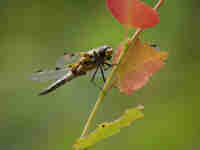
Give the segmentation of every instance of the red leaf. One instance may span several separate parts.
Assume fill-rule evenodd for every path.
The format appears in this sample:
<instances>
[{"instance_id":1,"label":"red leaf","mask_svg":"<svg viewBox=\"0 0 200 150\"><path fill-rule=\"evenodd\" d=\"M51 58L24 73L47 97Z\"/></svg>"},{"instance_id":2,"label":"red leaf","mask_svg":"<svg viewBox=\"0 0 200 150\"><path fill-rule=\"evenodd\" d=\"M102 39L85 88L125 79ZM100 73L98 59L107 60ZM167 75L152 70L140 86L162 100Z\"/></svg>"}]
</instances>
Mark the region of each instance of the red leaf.
<instances>
[{"instance_id":1,"label":"red leaf","mask_svg":"<svg viewBox=\"0 0 200 150\"><path fill-rule=\"evenodd\" d=\"M120 86L119 84L120 91L125 93L128 94L132 94L133 92L133 91L138 89L143 88L146 83L153 74L155 72L161 68L164 64L162 61L156 62L151 61L153 62L148 62L145 64L144 65L144 69L147 71L141 72L143 71L134 72L130 72L126 73L122 79L120 81Z\"/></svg>"},{"instance_id":2,"label":"red leaf","mask_svg":"<svg viewBox=\"0 0 200 150\"><path fill-rule=\"evenodd\" d=\"M127 94L132 94L134 90L136 90L144 87L144 86L152 75L164 65L164 64L163 60L167 59L168 54L166 53L168 52L163 52L159 51L145 43L143 43L138 39L135 43L134 45L131 45L127 52L125 56L119 65L119 68L116 74L118 79L120 82L119 87L121 92L123 92ZM120 45L118 50L115 55L113 62L117 64L117 60L124 46Z\"/></svg>"},{"instance_id":3,"label":"red leaf","mask_svg":"<svg viewBox=\"0 0 200 150\"><path fill-rule=\"evenodd\" d=\"M125 26L128 26L136 28L141 28L143 29L152 27L159 23L160 20L157 12L149 6L145 4L139 0L107 0L107 6L111 12L114 17L122 24Z\"/></svg>"}]
</instances>

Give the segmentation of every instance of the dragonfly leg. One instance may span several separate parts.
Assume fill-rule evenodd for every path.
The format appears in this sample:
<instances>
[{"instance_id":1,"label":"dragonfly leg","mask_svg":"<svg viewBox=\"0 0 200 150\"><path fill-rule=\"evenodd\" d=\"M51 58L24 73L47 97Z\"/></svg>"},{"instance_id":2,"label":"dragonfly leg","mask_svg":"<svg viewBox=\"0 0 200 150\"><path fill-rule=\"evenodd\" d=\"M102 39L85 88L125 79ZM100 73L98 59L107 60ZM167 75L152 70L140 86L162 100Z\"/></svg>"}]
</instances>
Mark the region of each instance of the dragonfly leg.
<instances>
[{"instance_id":1,"label":"dragonfly leg","mask_svg":"<svg viewBox=\"0 0 200 150\"><path fill-rule=\"evenodd\" d=\"M99 65L98 65L95 71L92 76L91 80L89 81L93 82L95 78L97 72L99 68Z\"/></svg>"},{"instance_id":2,"label":"dragonfly leg","mask_svg":"<svg viewBox=\"0 0 200 150\"><path fill-rule=\"evenodd\" d=\"M102 90L102 87L101 87L97 84L96 83L94 80L97 72L100 67L100 65L98 65L95 71L92 76L91 80L90 80L93 85L97 87L101 90Z\"/></svg>"},{"instance_id":3,"label":"dragonfly leg","mask_svg":"<svg viewBox=\"0 0 200 150\"><path fill-rule=\"evenodd\" d=\"M104 71L106 71L111 68L115 65L117 64L104 63L105 66L106 64L107 68L104 67Z\"/></svg>"},{"instance_id":4,"label":"dragonfly leg","mask_svg":"<svg viewBox=\"0 0 200 150\"><path fill-rule=\"evenodd\" d=\"M103 63L109 67L113 67L113 64L108 63L104 62L106 63Z\"/></svg>"},{"instance_id":5,"label":"dragonfly leg","mask_svg":"<svg viewBox=\"0 0 200 150\"><path fill-rule=\"evenodd\" d=\"M106 81L106 80L103 69L103 65L100 65L100 68L101 74L103 78L104 84Z\"/></svg>"},{"instance_id":6,"label":"dragonfly leg","mask_svg":"<svg viewBox=\"0 0 200 150\"><path fill-rule=\"evenodd\" d=\"M111 64L106 62L103 64L105 64L110 67L112 67L118 65L118 64L113 63Z\"/></svg>"}]
</instances>

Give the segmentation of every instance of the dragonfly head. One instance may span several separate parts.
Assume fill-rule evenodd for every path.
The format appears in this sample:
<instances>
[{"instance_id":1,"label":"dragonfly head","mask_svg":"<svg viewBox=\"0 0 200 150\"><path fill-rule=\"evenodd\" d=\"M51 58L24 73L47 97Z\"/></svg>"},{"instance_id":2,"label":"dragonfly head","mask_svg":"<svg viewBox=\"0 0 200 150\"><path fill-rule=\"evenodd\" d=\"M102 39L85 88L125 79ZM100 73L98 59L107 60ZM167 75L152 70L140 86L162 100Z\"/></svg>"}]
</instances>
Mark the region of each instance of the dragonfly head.
<instances>
[{"instance_id":1,"label":"dragonfly head","mask_svg":"<svg viewBox=\"0 0 200 150\"><path fill-rule=\"evenodd\" d=\"M100 47L100 51L101 55L103 55L104 56L106 60L110 60L112 58L113 50L111 46L103 45L105 46Z\"/></svg>"}]
</instances>

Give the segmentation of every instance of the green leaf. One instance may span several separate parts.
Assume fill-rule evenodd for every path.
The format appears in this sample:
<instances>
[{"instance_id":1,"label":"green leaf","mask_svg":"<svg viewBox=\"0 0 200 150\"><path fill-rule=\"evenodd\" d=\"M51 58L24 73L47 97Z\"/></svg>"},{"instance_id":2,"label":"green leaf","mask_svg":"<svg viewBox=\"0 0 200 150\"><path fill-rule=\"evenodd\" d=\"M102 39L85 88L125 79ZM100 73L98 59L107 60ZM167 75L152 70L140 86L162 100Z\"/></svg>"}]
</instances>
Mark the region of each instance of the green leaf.
<instances>
[{"instance_id":1,"label":"green leaf","mask_svg":"<svg viewBox=\"0 0 200 150\"><path fill-rule=\"evenodd\" d=\"M94 131L87 136L86 136L79 138L73 146L77 149L84 149L90 147L94 145L98 142L109 137L114 135L120 132L120 129L126 127L130 126L134 121L140 118L143 118L144 116L143 112L144 106L141 106L140 104L140 106L126 110L124 114L118 119L111 122L105 122L99 125L98 126Z\"/></svg>"}]
</instances>

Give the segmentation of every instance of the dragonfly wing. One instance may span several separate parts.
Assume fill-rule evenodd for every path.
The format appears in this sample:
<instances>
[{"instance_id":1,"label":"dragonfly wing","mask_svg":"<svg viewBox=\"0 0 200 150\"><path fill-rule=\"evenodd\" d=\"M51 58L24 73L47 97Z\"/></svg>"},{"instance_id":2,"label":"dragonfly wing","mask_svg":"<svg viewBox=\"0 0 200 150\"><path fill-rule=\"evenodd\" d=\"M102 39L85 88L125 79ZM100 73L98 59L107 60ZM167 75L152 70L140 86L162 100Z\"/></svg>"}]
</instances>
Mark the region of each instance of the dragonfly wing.
<instances>
[{"instance_id":1,"label":"dragonfly wing","mask_svg":"<svg viewBox=\"0 0 200 150\"><path fill-rule=\"evenodd\" d=\"M66 66L64 65L71 64L76 61L77 61L80 56L80 54L78 53L64 53L64 55L59 58L56 62L56 67L58 68L62 68Z\"/></svg>"},{"instance_id":2,"label":"dragonfly wing","mask_svg":"<svg viewBox=\"0 0 200 150\"><path fill-rule=\"evenodd\" d=\"M30 80L42 82L46 82L50 80L56 80L62 77L67 74L68 70L65 68L66 69L54 70L50 70L42 71L42 70L33 74L33 75L29 77Z\"/></svg>"}]
</instances>

